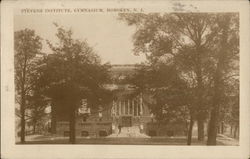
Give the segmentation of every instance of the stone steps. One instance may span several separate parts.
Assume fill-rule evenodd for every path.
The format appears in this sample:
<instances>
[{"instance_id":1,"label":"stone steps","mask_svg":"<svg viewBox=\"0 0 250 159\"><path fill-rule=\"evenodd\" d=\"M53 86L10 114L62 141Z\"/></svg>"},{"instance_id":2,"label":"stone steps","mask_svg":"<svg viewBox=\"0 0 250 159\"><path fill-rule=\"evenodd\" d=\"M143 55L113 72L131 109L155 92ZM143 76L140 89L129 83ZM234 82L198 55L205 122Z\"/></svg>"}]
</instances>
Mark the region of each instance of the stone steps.
<instances>
[{"instance_id":1,"label":"stone steps","mask_svg":"<svg viewBox=\"0 0 250 159\"><path fill-rule=\"evenodd\" d=\"M118 132L112 134L107 137L116 137L120 138L118 137L122 138L126 137L133 138L150 138L150 137L142 133L140 133L140 130L138 126L134 126L130 127L124 127L122 128L120 133Z\"/></svg>"}]
</instances>

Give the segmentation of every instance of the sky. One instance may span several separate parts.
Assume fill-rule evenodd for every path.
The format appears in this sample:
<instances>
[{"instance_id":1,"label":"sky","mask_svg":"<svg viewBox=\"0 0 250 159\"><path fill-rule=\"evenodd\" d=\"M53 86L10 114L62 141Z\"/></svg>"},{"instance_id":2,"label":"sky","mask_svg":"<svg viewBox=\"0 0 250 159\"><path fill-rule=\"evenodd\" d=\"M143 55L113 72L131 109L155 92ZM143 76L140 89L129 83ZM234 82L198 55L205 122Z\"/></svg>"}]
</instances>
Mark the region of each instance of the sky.
<instances>
[{"instance_id":1,"label":"sky","mask_svg":"<svg viewBox=\"0 0 250 159\"><path fill-rule=\"evenodd\" d=\"M92 14L77 14L45 15L15 15L14 22L14 29L15 31L27 28L35 30L35 33L43 38L43 52L51 52L46 43L45 40L48 40L54 43L58 42L55 36L56 31L56 27L52 24L55 22L59 25L67 29L71 28L73 32L73 38L83 40L87 40L88 44L94 48L94 49L101 58L103 63L109 62L112 64L132 64L139 63L145 61L145 56L141 55L139 56L135 56L132 51L133 47L132 38L135 28L134 26L129 26L124 22L117 19L117 14Z\"/></svg>"}]
</instances>

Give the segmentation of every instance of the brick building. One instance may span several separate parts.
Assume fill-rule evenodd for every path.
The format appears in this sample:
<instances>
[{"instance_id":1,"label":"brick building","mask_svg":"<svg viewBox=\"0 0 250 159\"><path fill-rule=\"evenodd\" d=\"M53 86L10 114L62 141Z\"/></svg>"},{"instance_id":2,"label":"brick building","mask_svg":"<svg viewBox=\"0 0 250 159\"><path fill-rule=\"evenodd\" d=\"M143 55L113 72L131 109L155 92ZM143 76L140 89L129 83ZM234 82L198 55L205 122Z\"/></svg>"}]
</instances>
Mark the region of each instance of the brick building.
<instances>
[{"instance_id":1,"label":"brick building","mask_svg":"<svg viewBox=\"0 0 250 159\"><path fill-rule=\"evenodd\" d=\"M164 126L164 125L159 128L159 124L153 124L153 117L144 99L149 99L149 95L145 93L138 93L134 87L134 86L128 83L124 82L128 76L134 75L136 67L135 65L112 65L111 69L112 83L105 85L105 88L114 91L115 93L113 101L105 105L100 105L99 109L95 110L89 109L87 105L87 99L82 99L82 107L79 108L79 112L76 119L76 136L89 136L93 137L107 136L113 133L117 133L119 125L123 128L137 127L140 132L146 134L153 136L160 135L167 135L171 134L176 131L180 134L185 131L183 126ZM52 111L52 119L56 120L55 124L56 134L63 136L69 136L69 124L65 117L65 114L59 112L53 113ZM66 112L63 109L62 112Z\"/></svg>"}]
</instances>

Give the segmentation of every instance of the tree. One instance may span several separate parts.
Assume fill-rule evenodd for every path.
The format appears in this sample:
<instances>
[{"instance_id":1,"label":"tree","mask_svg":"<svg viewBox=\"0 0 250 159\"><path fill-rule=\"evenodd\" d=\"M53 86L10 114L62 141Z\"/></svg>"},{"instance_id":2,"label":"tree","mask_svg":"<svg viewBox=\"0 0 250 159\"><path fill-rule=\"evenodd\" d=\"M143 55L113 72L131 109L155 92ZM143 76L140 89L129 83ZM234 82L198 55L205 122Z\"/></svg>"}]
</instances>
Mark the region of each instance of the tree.
<instances>
[{"instance_id":1,"label":"tree","mask_svg":"<svg viewBox=\"0 0 250 159\"><path fill-rule=\"evenodd\" d=\"M25 114L27 99L26 100L27 97L30 93L33 82L31 79L31 74L34 68L34 62L36 55L40 54L42 46L41 39L40 37L36 35L34 30L26 29L18 31L17 30L14 34L14 38L15 58L15 74L16 102L20 104L21 127L21 143L25 143Z\"/></svg>"},{"instance_id":2,"label":"tree","mask_svg":"<svg viewBox=\"0 0 250 159\"><path fill-rule=\"evenodd\" d=\"M210 118L208 136L207 145L216 145L216 141L218 121L220 114L220 109L223 103L223 97L228 95L225 90L227 89L226 84L230 79L235 78L237 79L239 68L238 69L239 51L239 39L238 35L239 25L239 19L238 14L226 14L217 16L215 20L216 24L214 27L215 32L219 35L217 37L214 44L218 48L214 50L216 54L214 58L216 62L214 75L213 78L213 97L211 110L210 114ZM236 87L235 91L238 92Z\"/></svg>"},{"instance_id":3,"label":"tree","mask_svg":"<svg viewBox=\"0 0 250 159\"><path fill-rule=\"evenodd\" d=\"M31 95L27 96L27 108L28 108L30 113L29 114L30 118L29 118L28 122L32 124L33 128L33 134L37 133L36 132L36 128L38 124L38 123L43 122L43 117L47 116L46 115L45 109L46 109L48 105L48 101L44 95L43 97L43 93L39 90L43 90L42 89L36 90L38 89L33 89Z\"/></svg>"},{"instance_id":4,"label":"tree","mask_svg":"<svg viewBox=\"0 0 250 159\"><path fill-rule=\"evenodd\" d=\"M86 41L82 41L73 39L71 30L66 30L56 24L57 29L56 37L57 37L59 41L57 46L48 41L49 46L53 52L53 54L47 56L43 76L40 80L46 87L46 95L52 99L52 102L58 102L61 104L56 104L52 106L52 112L58 113L62 112L68 119L70 126L70 137L69 139L70 143L75 143L75 124L76 112L80 104L81 99L88 98L88 102L90 102L92 107L96 107L108 98L103 95L104 90L103 84L109 79L108 69L109 65L106 64L102 65L100 59L93 49L88 45Z\"/></svg>"},{"instance_id":5,"label":"tree","mask_svg":"<svg viewBox=\"0 0 250 159\"><path fill-rule=\"evenodd\" d=\"M215 74L220 70L217 64L219 63L223 63L224 59L218 61L218 48L225 48L224 44L220 42L221 37L217 21L218 17L225 17L230 16L233 14L223 13L219 14L205 13L182 13L160 14L155 13L147 14L138 13L134 14L124 13L126 14L120 14L119 18L128 24L136 27L136 31L133 36L134 48L135 55L141 53L145 54L149 62L153 64L162 62L169 63L174 63L179 74L188 84L191 90L193 97L190 107L190 111L192 115L192 119L196 119L198 122L198 140L204 140L204 122L208 115L208 112L211 106L218 105L215 103L210 102L216 100L214 97L223 98L215 95L216 90L212 90L211 87L215 88L214 86ZM234 32L230 43L232 50L237 50L238 43L235 39L237 32ZM227 72L233 71L231 67L227 67ZM227 56L227 60L232 61L232 56ZM235 23L230 27L237 28L237 24ZM210 112L212 118L217 113L211 113ZM235 22L238 18L233 18Z\"/></svg>"},{"instance_id":6,"label":"tree","mask_svg":"<svg viewBox=\"0 0 250 159\"><path fill-rule=\"evenodd\" d=\"M176 69L175 65L171 64L166 65L165 63L159 63L152 65L141 65L134 76L131 81L136 87L138 93L148 94L149 97L143 100L145 101L154 115L157 121L158 122L164 124L187 124L188 120L190 120L190 113L188 108L190 107L189 93L190 89L187 86L186 82L180 78Z\"/></svg>"},{"instance_id":7,"label":"tree","mask_svg":"<svg viewBox=\"0 0 250 159\"><path fill-rule=\"evenodd\" d=\"M130 14L122 14L120 19L127 21L129 25L134 25L138 28L134 36L134 50L137 54L142 53L146 54L150 62L154 63L165 58L174 58L178 55L188 50L193 54L185 54L188 55L184 58L186 62L181 64L185 67L185 71L192 72L195 76L195 94L196 100L194 107L196 107L195 111L197 111L196 116L198 123L198 139L203 141L204 137L204 113L203 102L202 104L204 94L203 90L204 86L203 78L204 78L203 72L204 66L202 59L206 53L206 48L205 46L208 41L208 37L207 39L209 33L208 29L210 24L210 19L211 15L207 14L184 13L176 13L172 14L166 14L162 15L158 14L138 14L134 15Z\"/></svg>"}]
</instances>

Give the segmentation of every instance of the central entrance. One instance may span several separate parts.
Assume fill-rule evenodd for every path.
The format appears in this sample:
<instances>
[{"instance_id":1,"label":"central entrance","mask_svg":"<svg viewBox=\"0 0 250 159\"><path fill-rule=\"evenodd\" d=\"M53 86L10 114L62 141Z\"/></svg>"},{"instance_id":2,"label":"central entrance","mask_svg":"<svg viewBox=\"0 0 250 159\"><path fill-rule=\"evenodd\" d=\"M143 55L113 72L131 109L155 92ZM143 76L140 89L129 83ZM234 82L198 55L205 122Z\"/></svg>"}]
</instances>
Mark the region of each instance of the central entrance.
<instances>
[{"instance_id":1,"label":"central entrance","mask_svg":"<svg viewBox=\"0 0 250 159\"><path fill-rule=\"evenodd\" d=\"M122 127L131 127L132 125L132 117L130 116L122 116Z\"/></svg>"}]
</instances>

